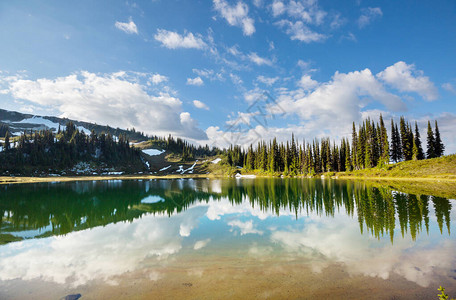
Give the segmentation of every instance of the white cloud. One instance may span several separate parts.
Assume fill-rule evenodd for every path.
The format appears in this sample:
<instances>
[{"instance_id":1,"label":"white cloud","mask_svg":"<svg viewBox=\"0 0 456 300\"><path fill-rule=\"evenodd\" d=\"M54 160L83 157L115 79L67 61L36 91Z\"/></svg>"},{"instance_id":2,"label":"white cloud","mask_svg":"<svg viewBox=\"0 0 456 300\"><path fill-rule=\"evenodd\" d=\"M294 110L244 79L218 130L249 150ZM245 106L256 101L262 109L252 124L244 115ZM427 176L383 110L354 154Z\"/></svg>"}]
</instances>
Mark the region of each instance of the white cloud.
<instances>
[{"instance_id":1,"label":"white cloud","mask_svg":"<svg viewBox=\"0 0 456 300\"><path fill-rule=\"evenodd\" d=\"M157 41L161 42L163 46L170 49L185 48L203 49L208 45L203 41L201 36L198 33L196 36L191 32L181 35L179 33L166 30L162 29L158 29L154 37Z\"/></svg>"},{"instance_id":2,"label":"white cloud","mask_svg":"<svg viewBox=\"0 0 456 300\"><path fill-rule=\"evenodd\" d=\"M204 103L198 100L194 100L193 103L193 105L197 108L202 109L209 110L209 107Z\"/></svg>"},{"instance_id":3,"label":"white cloud","mask_svg":"<svg viewBox=\"0 0 456 300\"><path fill-rule=\"evenodd\" d=\"M136 25L130 17L130 19L128 23L125 23L117 21L115 23L115 27L123 31L128 34L138 34L137 26Z\"/></svg>"},{"instance_id":4,"label":"white cloud","mask_svg":"<svg viewBox=\"0 0 456 300\"><path fill-rule=\"evenodd\" d=\"M223 76L223 72L225 71L221 70L220 72L215 72L214 70L210 69L192 69L193 73L194 73L199 76L202 77L206 78L212 81L215 80L223 81L225 79Z\"/></svg>"},{"instance_id":5,"label":"white cloud","mask_svg":"<svg viewBox=\"0 0 456 300\"><path fill-rule=\"evenodd\" d=\"M153 84L161 84L159 83L167 82L169 80L168 77L167 77L163 75L157 74L153 74L150 79Z\"/></svg>"},{"instance_id":6,"label":"white cloud","mask_svg":"<svg viewBox=\"0 0 456 300\"><path fill-rule=\"evenodd\" d=\"M201 86L205 83L204 82L201 78L201 77L197 76L199 77L191 78L187 78L187 85L190 85Z\"/></svg>"},{"instance_id":7,"label":"white cloud","mask_svg":"<svg viewBox=\"0 0 456 300\"><path fill-rule=\"evenodd\" d=\"M215 10L219 12L223 18L225 18L228 23L232 26L237 26L242 28L244 35L251 36L255 31L254 20L248 16L248 7L243 1L238 1L236 5L231 6L227 1L223 0L213 0Z\"/></svg>"},{"instance_id":8,"label":"white cloud","mask_svg":"<svg viewBox=\"0 0 456 300\"><path fill-rule=\"evenodd\" d=\"M242 85L243 83L242 79L237 75L232 73L229 74L230 78L235 85Z\"/></svg>"},{"instance_id":9,"label":"white cloud","mask_svg":"<svg viewBox=\"0 0 456 300\"><path fill-rule=\"evenodd\" d=\"M263 5L263 0L253 0L253 4L257 7L259 8L260 7Z\"/></svg>"},{"instance_id":10,"label":"white cloud","mask_svg":"<svg viewBox=\"0 0 456 300\"><path fill-rule=\"evenodd\" d=\"M150 79L150 74L145 74L125 72L118 72L110 74L97 74L83 71L69 76L52 79L43 78L35 80L16 79L8 82L7 87L8 92L14 99L26 101L59 111L62 117L110 125L114 127L129 128L134 127L141 131L156 134L168 134L195 139L203 139L207 136L188 115L185 119L181 119L182 102L165 90L154 95L150 94L146 85L140 82Z\"/></svg>"},{"instance_id":11,"label":"white cloud","mask_svg":"<svg viewBox=\"0 0 456 300\"><path fill-rule=\"evenodd\" d=\"M250 113L238 112L236 117L227 121L226 120L226 124L232 126L242 124L250 125L251 121L251 119L257 115L258 115L258 112Z\"/></svg>"},{"instance_id":12,"label":"white cloud","mask_svg":"<svg viewBox=\"0 0 456 300\"><path fill-rule=\"evenodd\" d=\"M262 75L261 75L257 77L257 81L269 86L273 85L273 84L279 80L279 77L266 77Z\"/></svg>"},{"instance_id":13,"label":"white cloud","mask_svg":"<svg viewBox=\"0 0 456 300\"><path fill-rule=\"evenodd\" d=\"M301 21L292 22L288 20L282 20L275 23L280 27L285 28L285 32L289 35L292 40L298 40L306 43L322 41L328 37L326 35L318 33L313 31L306 25Z\"/></svg>"},{"instance_id":14,"label":"white cloud","mask_svg":"<svg viewBox=\"0 0 456 300\"><path fill-rule=\"evenodd\" d=\"M285 4L281 1L275 0L272 4L271 9L272 7L272 12L274 17L276 17L284 13L286 9Z\"/></svg>"},{"instance_id":15,"label":"white cloud","mask_svg":"<svg viewBox=\"0 0 456 300\"><path fill-rule=\"evenodd\" d=\"M248 56L249 60L260 66L263 65L273 66L273 62L270 60L269 59L258 56L258 54L254 52L251 52Z\"/></svg>"},{"instance_id":16,"label":"white cloud","mask_svg":"<svg viewBox=\"0 0 456 300\"><path fill-rule=\"evenodd\" d=\"M357 38L356 37L352 32L348 32L348 33L342 36L340 40L347 40L355 42L357 42Z\"/></svg>"},{"instance_id":17,"label":"white cloud","mask_svg":"<svg viewBox=\"0 0 456 300\"><path fill-rule=\"evenodd\" d=\"M303 75L297 84L305 90L310 90L314 88L318 85L318 82L314 80L308 75Z\"/></svg>"},{"instance_id":18,"label":"white cloud","mask_svg":"<svg viewBox=\"0 0 456 300\"><path fill-rule=\"evenodd\" d=\"M301 20L307 24L311 24L318 25L322 24L327 14L325 11L320 9L318 5L318 1L296 1L292 0L288 1L284 1L274 0L271 6L273 16L276 17L286 14L294 19Z\"/></svg>"},{"instance_id":19,"label":"white cloud","mask_svg":"<svg viewBox=\"0 0 456 300\"><path fill-rule=\"evenodd\" d=\"M366 26L372 22L374 20L382 16L384 14L383 13L380 7L370 7L362 9L362 15L359 17L358 22L359 27L362 28Z\"/></svg>"},{"instance_id":20,"label":"white cloud","mask_svg":"<svg viewBox=\"0 0 456 300\"><path fill-rule=\"evenodd\" d=\"M456 94L456 88L450 83L444 83L442 84L442 88L443 88L448 91L454 94Z\"/></svg>"},{"instance_id":21,"label":"white cloud","mask_svg":"<svg viewBox=\"0 0 456 300\"><path fill-rule=\"evenodd\" d=\"M404 112L407 108L405 102L398 96L387 91L384 85L368 68L364 70L345 73L336 72L330 81L324 82L317 82L308 75L304 75L298 83L298 88L294 90L280 89L275 90L275 105L263 105L262 110L266 112L266 116L262 113L261 118L280 118L285 123L284 128L280 128L269 126L264 127L261 122L251 119L248 127L239 139L236 135L236 144L247 145L258 140L258 138L268 140L274 137L286 141L294 131L296 138L310 140L316 137L320 138L330 136L336 140L351 134L352 122L361 122L364 113L368 111L367 106L372 104L379 105L392 112ZM215 127L205 131L211 140L222 145L228 133ZM244 93L244 98L248 104L262 96L259 89Z\"/></svg>"},{"instance_id":22,"label":"white cloud","mask_svg":"<svg viewBox=\"0 0 456 300\"><path fill-rule=\"evenodd\" d=\"M377 74L378 78L384 81L400 91L405 92L416 92L424 98L429 101L436 100L438 96L438 92L436 87L434 85L429 79L429 77L423 75L423 72L419 70L415 70L415 66L413 64L407 65L404 61L399 61L393 65L388 67L383 71Z\"/></svg>"},{"instance_id":23,"label":"white cloud","mask_svg":"<svg viewBox=\"0 0 456 300\"><path fill-rule=\"evenodd\" d=\"M259 88L255 88L244 93L244 99L250 104L254 102L259 100L264 99L264 97L265 91Z\"/></svg>"},{"instance_id":24,"label":"white cloud","mask_svg":"<svg viewBox=\"0 0 456 300\"><path fill-rule=\"evenodd\" d=\"M342 15L339 13L337 13L333 15L333 18L330 24L331 29L336 29L340 27L346 23L348 21L344 18L340 16Z\"/></svg>"}]
</instances>

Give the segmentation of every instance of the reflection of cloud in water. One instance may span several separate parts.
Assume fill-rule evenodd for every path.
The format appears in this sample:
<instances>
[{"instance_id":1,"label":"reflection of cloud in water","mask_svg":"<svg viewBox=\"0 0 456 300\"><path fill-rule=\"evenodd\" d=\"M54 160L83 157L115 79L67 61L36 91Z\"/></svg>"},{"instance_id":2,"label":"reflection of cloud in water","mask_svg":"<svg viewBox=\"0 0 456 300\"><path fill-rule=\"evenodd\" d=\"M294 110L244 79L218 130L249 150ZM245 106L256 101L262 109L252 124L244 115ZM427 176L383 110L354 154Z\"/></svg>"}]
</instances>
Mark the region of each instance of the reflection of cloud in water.
<instances>
[{"instance_id":1,"label":"reflection of cloud in water","mask_svg":"<svg viewBox=\"0 0 456 300\"><path fill-rule=\"evenodd\" d=\"M196 204L187 210L172 216L145 216L130 223L119 223L49 238L23 241L0 246L0 281L21 278L25 280L38 279L60 283L70 282L74 287L95 280L103 280L114 285L116 276L132 271L144 269L144 276L153 280L159 280L162 274L149 268L151 259L160 264L166 264L168 256L180 252L183 239L190 236L193 231L199 224L199 220L206 217L211 221L219 220L227 225L240 230L241 234L253 233L266 235L271 232L270 244L263 244L266 240L262 238L260 244L252 244L247 250L248 256L265 261L276 255L277 244L290 254L287 258L299 256L309 257L314 271L319 271L333 263L344 263L349 274L388 278L394 273L423 286L427 286L436 274L450 274L449 267L454 266L456 262L454 252L456 241L449 239L440 243L431 244L432 240L425 236L414 242L409 238L397 239L392 247L389 238L377 240L369 234L361 235L356 217L351 217L338 213L334 218L311 215L295 221L293 212L281 208L280 214L283 218L278 219L270 207L266 212L258 207L252 208L252 204L247 200L238 205L232 205L226 197L220 200ZM193 241L189 248L199 250L217 241L217 236L205 236ZM187 274L202 275L203 269L190 269ZM229 219L225 215L236 215L244 221ZM456 211L453 206L452 216ZM214 235L220 233L210 232Z\"/></svg>"},{"instance_id":2,"label":"reflection of cloud in water","mask_svg":"<svg viewBox=\"0 0 456 300\"><path fill-rule=\"evenodd\" d=\"M194 246L194 250L198 250L203 248L207 246L207 244L212 240L210 239L204 239L206 240L201 240L196 242Z\"/></svg>"},{"instance_id":3,"label":"reflection of cloud in water","mask_svg":"<svg viewBox=\"0 0 456 300\"><path fill-rule=\"evenodd\" d=\"M184 223L191 227L205 214L206 209L197 207L170 218L166 216L146 216L131 223L118 223L83 231L75 232L62 236L13 243L3 246L0 255L0 280L7 280L19 278L26 280L39 279L60 283L71 282L74 287L94 280L101 279L112 283L112 277L130 271L140 269L143 261L152 258L165 259L168 255L176 253L181 249L182 239L179 234L181 224ZM157 274L151 273L149 277L158 279Z\"/></svg>"},{"instance_id":4,"label":"reflection of cloud in water","mask_svg":"<svg viewBox=\"0 0 456 300\"><path fill-rule=\"evenodd\" d=\"M266 212L258 207L253 208L251 202L250 204L248 200L248 196L241 204L235 205L231 204L227 198L224 198L219 201L209 203L209 207L207 213L207 217L211 220L219 220L222 216L230 214L244 214L250 216L258 217L260 220L264 220L269 217L276 217L276 213L271 211L273 208L269 208ZM281 208L279 212L280 216L296 216L293 212ZM199 204L202 205L208 205L206 204Z\"/></svg>"},{"instance_id":5,"label":"reflection of cloud in water","mask_svg":"<svg viewBox=\"0 0 456 300\"><path fill-rule=\"evenodd\" d=\"M244 222L243 222L239 220L234 220L227 223L227 224L232 227L229 231L233 231L235 227L239 228L241 235L250 234L257 234L262 235L263 233L264 232L254 228L253 221L251 220Z\"/></svg>"},{"instance_id":6,"label":"reflection of cloud in water","mask_svg":"<svg viewBox=\"0 0 456 300\"><path fill-rule=\"evenodd\" d=\"M432 278L438 274L451 274L451 268L456 262L456 257L454 251L456 244L455 240L447 240L437 245L430 245L429 240L413 242L410 238L396 239L393 246L388 239L377 240L368 234L360 235L357 222L345 215L337 215L333 218L312 218L301 230L293 229L289 231L276 231L271 234L271 240L282 245L286 251L303 255L311 258L313 271L318 272L333 263L344 263L350 275L362 275L387 279L394 273L402 276L422 286L426 287L432 282Z\"/></svg>"}]
</instances>

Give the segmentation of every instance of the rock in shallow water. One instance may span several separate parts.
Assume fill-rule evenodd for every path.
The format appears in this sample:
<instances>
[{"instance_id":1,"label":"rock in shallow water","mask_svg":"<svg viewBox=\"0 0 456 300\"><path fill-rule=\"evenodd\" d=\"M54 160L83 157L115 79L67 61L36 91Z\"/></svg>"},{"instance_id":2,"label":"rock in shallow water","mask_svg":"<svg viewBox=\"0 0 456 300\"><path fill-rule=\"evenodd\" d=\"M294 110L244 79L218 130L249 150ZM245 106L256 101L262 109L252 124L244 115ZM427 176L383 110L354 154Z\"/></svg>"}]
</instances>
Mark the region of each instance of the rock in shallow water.
<instances>
[{"instance_id":1,"label":"rock in shallow water","mask_svg":"<svg viewBox=\"0 0 456 300\"><path fill-rule=\"evenodd\" d=\"M68 295L60 299L63 300L79 300L77 299L81 298L82 295L80 294L70 294L72 295Z\"/></svg>"}]
</instances>

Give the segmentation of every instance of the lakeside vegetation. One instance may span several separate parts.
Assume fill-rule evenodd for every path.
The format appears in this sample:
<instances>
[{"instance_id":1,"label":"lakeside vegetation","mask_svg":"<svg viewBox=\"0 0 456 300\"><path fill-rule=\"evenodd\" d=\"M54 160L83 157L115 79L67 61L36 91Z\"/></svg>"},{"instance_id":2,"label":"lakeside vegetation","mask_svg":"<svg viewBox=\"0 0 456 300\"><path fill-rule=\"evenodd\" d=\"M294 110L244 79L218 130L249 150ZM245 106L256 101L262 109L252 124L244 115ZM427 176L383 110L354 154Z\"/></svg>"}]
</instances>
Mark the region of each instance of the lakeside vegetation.
<instances>
[{"instance_id":1,"label":"lakeside vegetation","mask_svg":"<svg viewBox=\"0 0 456 300\"><path fill-rule=\"evenodd\" d=\"M353 125L351 142L348 138L343 138L338 145L329 138L315 139L311 142L305 141L299 145L292 134L291 141L279 144L275 138L270 142L261 141L255 147L251 144L246 151L239 146L231 146L227 151L227 164L233 167L242 167L246 170L256 173L267 173L273 175L281 174L285 176L314 175L329 172L342 172L356 170L362 170L376 167L380 169L387 169L392 162L430 159L440 157L444 154L445 147L441 139L437 121L435 121L435 130L432 129L430 121L428 121L427 140L427 152L424 152L417 123L415 122L414 131L411 124L405 121L404 117L401 117L399 126L391 119L391 139L388 138L387 130L381 114L377 123L368 118L356 128L355 123Z\"/></svg>"}]
</instances>

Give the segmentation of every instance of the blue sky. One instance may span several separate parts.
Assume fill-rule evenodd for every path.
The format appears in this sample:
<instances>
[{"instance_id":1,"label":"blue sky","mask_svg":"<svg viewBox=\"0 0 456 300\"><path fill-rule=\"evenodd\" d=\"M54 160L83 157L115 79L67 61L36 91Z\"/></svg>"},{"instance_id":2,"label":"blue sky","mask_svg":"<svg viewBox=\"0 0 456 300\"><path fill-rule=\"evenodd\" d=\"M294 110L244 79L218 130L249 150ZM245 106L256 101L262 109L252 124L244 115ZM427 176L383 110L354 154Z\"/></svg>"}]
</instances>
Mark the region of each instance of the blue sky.
<instances>
[{"instance_id":1,"label":"blue sky","mask_svg":"<svg viewBox=\"0 0 456 300\"><path fill-rule=\"evenodd\" d=\"M135 128L148 133L163 135L170 133L201 143L223 146L230 142L244 144L275 136L284 141L293 133L301 140L330 135L336 140L351 133L351 121L359 122L368 115L377 120L380 112L387 120L404 115L410 122L417 121L424 137L427 119L437 120L448 152L456 152L455 128L456 66L456 3L452 1L290 1L286 0L198 1L151 0L141 1L1 1L0 9L0 108L37 114L62 116L119 127Z\"/></svg>"}]
</instances>

